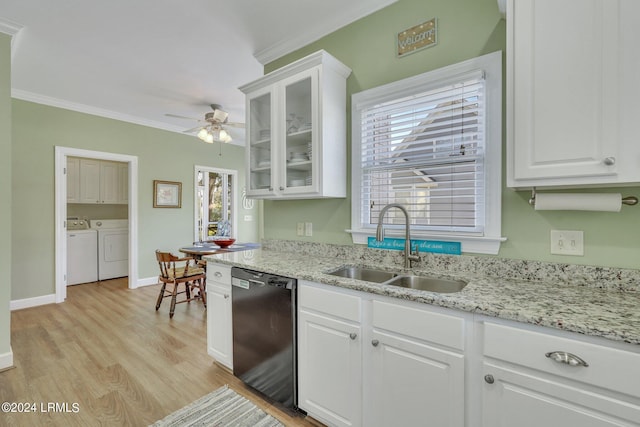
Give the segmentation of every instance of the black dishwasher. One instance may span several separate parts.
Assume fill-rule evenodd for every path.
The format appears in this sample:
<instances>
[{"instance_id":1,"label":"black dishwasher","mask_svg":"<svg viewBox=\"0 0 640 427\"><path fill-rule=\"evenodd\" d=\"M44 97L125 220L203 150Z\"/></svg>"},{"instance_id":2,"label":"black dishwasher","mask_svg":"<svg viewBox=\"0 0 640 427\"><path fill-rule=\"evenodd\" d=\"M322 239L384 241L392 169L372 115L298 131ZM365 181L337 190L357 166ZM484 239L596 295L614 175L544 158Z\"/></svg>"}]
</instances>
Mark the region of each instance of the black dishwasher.
<instances>
[{"instance_id":1,"label":"black dishwasher","mask_svg":"<svg viewBox=\"0 0 640 427\"><path fill-rule=\"evenodd\" d=\"M231 270L232 284L233 374L246 384L288 408L297 409L297 385L296 280L270 274L234 267Z\"/></svg>"}]
</instances>

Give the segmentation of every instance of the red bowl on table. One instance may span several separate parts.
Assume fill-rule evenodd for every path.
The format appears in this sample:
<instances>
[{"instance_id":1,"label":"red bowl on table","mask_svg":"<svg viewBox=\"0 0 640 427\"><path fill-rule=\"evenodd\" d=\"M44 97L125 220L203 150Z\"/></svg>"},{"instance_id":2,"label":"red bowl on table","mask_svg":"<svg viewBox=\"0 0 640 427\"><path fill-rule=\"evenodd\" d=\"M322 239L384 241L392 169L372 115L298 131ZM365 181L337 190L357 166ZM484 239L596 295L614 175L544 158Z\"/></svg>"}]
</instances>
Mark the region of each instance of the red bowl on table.
<instances>
[{"instance_id":1,"label":"red bowl on table","mask_svg":"<svg viewBox=\"0 0 640 427\"><path fill-rule=\"evenodd\" d=\"M212 242L221 248L225 248L233 244L234 243L236 239L228 237L220 237L212 239Z\"/></svg>"}]
</instances>

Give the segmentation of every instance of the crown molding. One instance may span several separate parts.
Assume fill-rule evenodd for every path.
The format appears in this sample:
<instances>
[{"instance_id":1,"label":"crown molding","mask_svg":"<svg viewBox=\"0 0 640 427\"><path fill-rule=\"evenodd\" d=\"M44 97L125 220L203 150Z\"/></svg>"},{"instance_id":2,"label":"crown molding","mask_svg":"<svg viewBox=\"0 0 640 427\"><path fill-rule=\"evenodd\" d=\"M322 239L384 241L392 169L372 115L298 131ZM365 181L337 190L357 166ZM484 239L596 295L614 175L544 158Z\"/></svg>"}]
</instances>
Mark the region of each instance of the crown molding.
<instances>
[{"instance_id":1,"label":"crown molding","mask_svg":"<svg viewBox=\"0 0 640 427\"><path fill-rule=\"evenodd\" d=\"M273 61L285 55L310 44L331 33L347 25L375 12L396 2L398 0L378 0L376 7L372 10L370 5L364 6L358 10L351 14L347 15L336 13L332 19L324 24L296 37L288 37L273 45L254 53L254 57L263 65Z\"/></svg>"},{"instance_id":2,"label":"crown molding","mask_svg":"<svg viewBox=\"0 0 640 427\"><path fill-rule=\"evenodd\" d=\"M498 6L500 12L502 17L505 18L506 16L506 8L507 8L506 4L506 0L497 0Z\"/></svg>"},{"instance_id":3,"label":"crown molding","mask_svg":"<svg viewBox=\"0 0 640 427\"><path fill-rule=\"evenodd\" d=\"M3 33L13 37L13 36L17 35L19 31L23 28L23 26L15 22L9 20L5 18L0 17L0 33Z\"/></svg>"},{"instance_id":4,"label":"crown molding","mask_svg":"<svg viewBox=\"0 0 640 427\"><path fill-rule=\"evenodd\" d=\"M125 122L181 134L185 136L184 128L156 121L145 119L135 116L125 114L114 111L61 99L51 97L27 91L16 89L12 89L11 94L12 98L35 103L64 109ZM245 145L243 140L235 139L230 144L241 146Z\"/></svg>"}]
</instances>

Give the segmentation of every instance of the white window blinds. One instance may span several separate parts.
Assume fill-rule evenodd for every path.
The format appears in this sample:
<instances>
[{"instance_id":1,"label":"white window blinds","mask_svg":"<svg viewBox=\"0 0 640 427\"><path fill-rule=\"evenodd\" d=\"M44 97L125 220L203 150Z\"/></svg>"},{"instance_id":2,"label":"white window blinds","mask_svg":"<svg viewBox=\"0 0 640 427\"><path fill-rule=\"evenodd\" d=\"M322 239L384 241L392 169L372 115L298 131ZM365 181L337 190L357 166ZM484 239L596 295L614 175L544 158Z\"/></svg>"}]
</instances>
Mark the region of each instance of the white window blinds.
<instances>
[{"instance_id":1,"label":"white window blinds","mask_svg":"<svg viewBox=\"0 0 640 427\"><path fill-rule=\"evenodd\" d=\"M390 202L404 205L410 213L412 228L441 231L483 232L484 199L485 103L485 81L482 71L475 71L423 92L370 106L361 110L361 220L363 225L376 224L381 209ZM404 224L404 217L396 210L390 210L385 217L385 224Z\"/></svg>"}]
</instances>

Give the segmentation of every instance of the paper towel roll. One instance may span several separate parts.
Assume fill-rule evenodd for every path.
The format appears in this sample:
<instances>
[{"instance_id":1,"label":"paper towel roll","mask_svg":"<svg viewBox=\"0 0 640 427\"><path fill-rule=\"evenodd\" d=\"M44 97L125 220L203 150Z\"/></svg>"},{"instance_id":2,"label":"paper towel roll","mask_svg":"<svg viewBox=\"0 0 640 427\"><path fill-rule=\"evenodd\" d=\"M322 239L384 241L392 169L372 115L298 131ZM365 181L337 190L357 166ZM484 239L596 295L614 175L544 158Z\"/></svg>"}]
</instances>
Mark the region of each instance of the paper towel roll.
<instances>
[{"instance_id":1,"label":"paper towel roll","mask_svg":"<svg viewBox=\"0 0 640 427\"><path fill-rule=\"evenodd\" d=\"M590 193L586 194L574 193L537 193L535 197L535 210L569 210L620 212L622 205L622 196L618 193Z\"/></svg>"}]
</instances>

